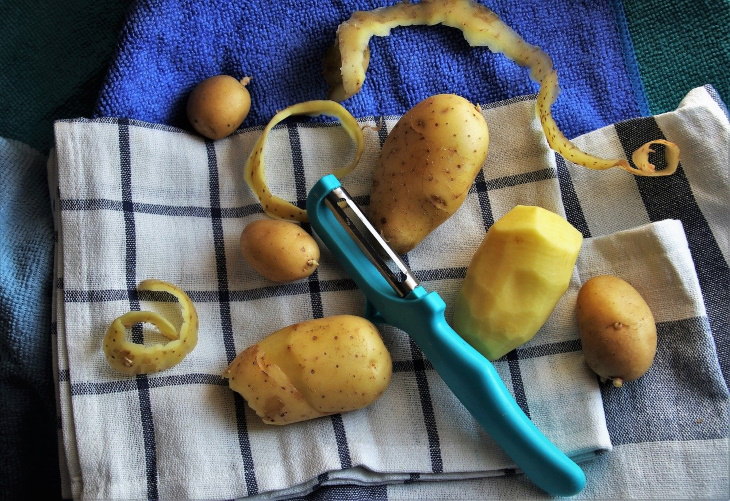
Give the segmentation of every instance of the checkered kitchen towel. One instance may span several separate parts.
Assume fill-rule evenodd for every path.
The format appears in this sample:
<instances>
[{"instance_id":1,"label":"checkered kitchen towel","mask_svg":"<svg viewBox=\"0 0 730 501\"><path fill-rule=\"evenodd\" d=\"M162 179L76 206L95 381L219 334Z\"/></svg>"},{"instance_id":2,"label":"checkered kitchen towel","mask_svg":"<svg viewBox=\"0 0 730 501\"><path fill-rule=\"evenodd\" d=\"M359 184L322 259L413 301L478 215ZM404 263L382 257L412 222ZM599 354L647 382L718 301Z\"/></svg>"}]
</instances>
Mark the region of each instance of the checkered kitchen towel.
<instances>
[{"instance_id":1,"label":"checkered kitchen towel","mask_svg":"<svg viewBox=\"0 0 730 501\"><path fill-rule=\"evenodd\" d=\"M239 256L238 237L246 223L264 216L242 179L243 162L261 131L257 128L214 143L168 127L114 118L63 121L56 124L56 150L50 164L57 229L56 352L60 417L68 487L74 498L218 498L296 496L321 486L352 484L364 486L359 497L380 498L388 494L384 482L413 485L403 496L423 494L421 480L469 479L509 474L514 467L455 399L406 335L384 325L381 331L394 359L394 379L385 394L367 409L283 427L264 426L219 375L238 352L276 329L314 317L363 312L363 298L325 250L319 271L308 280L277 286L256 275ZM408 255L410 265L427 288L439 291L451 304L469 260L488 226L517 203L539 205L566 215L587 237L609 233L620 244L619 230L640 226L637 237L625 238L634 266L626 266L621 244L601 246L601 238L589 239L569 290L540 334L524 347L496 363L500 375L539 428L561 448L581 462L612 448L601 393L594 376L583 365L573 317L573 305L579 284L596 271L613 269L646 293L664 292L649 298L660 322L705 319L702 299L680 221L645 225L653 220L641 206L642 188L632 176L621 171L589 172L571 166L548 149L534 116L534 100L526 98L490 105L484 111L493 136L486 165L461 210ZM108 323L131 308L172 308L137 295L134 287L145 278L159 278L183 287L196 303L201 325L199 345L181 364L163 373L125 378L107 367L100 344ZM271 190L289 199L303 200L310 184L351 155L348 139L337 125L318 123L290 123L274 129L266 153ZM695 139L682 133L699 113L720 120L705 89L696 90L694 104L657 121L641 120L633 133L662 134L656 123L671 124L672 138L685 148L685 178L702 160L705 170L711 160L694 155ZM691 383L716 389L708 404L718 416L702 425L706 437L721 440L727 423L726 392L707 327L698 331L707 350L700 359L704 377ZM353 195L366 198L378 148L398 117L364 118L367 149L360 167L342 182ZM583 141L604 154L622 154L621 126L588 134ZM539 495L522 476L499 479L495 493ZM622 395L644 404L650 414L655 404L628 388ZM474 496L457 486L451 495Z\"/></svg>"}]
</instances>

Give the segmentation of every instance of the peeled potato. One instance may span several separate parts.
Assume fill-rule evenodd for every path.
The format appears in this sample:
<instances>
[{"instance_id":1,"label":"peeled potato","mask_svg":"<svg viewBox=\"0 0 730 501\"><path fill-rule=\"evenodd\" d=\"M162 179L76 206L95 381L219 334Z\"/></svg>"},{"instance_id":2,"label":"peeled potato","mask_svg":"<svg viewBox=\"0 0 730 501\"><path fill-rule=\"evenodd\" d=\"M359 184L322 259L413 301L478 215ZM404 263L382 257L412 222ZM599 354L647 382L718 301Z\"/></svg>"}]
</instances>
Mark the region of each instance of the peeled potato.
<instances>
[{"instance_id":1,"label":"peeled potato","mask_svg":"<svg viewBox=\"0 0 730 501\"><path fill-rule=\"evenodd\" d=\"M568 287L583 240L582 234L564 218L542 207L517 205L491 226L469 264L464 282L456 300L453 320L455 330L487 358L494 361L532 339L547 320Z\"/></svg>"},{"instance_id":2,"label":"peeled potato","mask_svg":"<svg viewBox=\"0 0 730 501\"><path fill-rule=\"evenodd\" d=\"M254 221L245 227L240 238L240 245L242 256L259 274L273 281L283 283L299 280L307 277L313 273L319 265L320 251L317 242L299 225L291 222L279 220L262 219Z\"/></svg>"},{"instance_id":3,"label":"peeled potato","mask_svg":"<svg viewBox=\"0 0 730 501\"><path fill-rule=\"evenodd\" d=\"M366 319L350 315L338 315L305 321L276 331L239 354L223 374L229 381L230 388L242 395L249 405L266 424L282 425L362 408L374 402L385 390L390 382L392 371L391 357L376 327Z\"/></svg>"},{"instance_id":4,"label":"peeled potato","mask_svg":"<svg viewBox=\"0 0 730 501\"><path fill-rule=\"evenodd\" d=\"M657 344L657 335L654 317L646 302L637 290L627 282L615 276L609 275L600 275L592 278L583 284L577 297L576 312L580 338L587 365L603 380L611 380L616 387L620 387L624 382L636 380L648 371L654 360Z\"/></svg>"}]
</instances>

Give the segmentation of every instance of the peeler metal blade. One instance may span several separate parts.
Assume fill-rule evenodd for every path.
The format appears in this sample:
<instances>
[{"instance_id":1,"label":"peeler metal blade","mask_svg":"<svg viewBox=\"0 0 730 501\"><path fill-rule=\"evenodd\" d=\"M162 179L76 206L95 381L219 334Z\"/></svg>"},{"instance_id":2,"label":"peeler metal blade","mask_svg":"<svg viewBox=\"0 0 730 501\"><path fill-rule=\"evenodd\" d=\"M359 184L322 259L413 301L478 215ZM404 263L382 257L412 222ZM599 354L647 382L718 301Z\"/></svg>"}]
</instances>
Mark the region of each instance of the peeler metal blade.
<instances>
[{"instance_id":1,"label":"peeler metal blade","mask_svg":"<svg viewBox=\"0 0 730 501\"><path fill-rule=\"evenodd\" d=\"M402 297L408 296L419 284L408 267L396 252L392 250L387 243L370 222L346 190L341 186L333 189L326 197L325 201L343 226L352 236L363 252L382 274L398 294Z\"/></svg>"}]
</instances>

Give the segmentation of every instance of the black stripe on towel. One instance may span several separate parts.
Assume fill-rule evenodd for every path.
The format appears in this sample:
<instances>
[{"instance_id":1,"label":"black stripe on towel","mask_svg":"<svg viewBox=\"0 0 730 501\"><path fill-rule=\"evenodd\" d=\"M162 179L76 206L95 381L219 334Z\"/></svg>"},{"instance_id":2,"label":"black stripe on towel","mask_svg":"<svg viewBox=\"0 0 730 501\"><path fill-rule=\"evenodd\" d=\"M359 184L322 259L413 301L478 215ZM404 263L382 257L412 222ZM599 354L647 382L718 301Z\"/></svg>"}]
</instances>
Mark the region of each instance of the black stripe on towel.
<instances>
[{"instance_id":1,"label":"black stripe on towel","mask_svg":"<svg viewBox=\"0 0 730 501\"><path fill-rule=\"evenodd\" d=\"M148 377L148 387L152 389L155 388L190 385L228 386L228 381L218 375L199 373L190 373L186 374L158 376ZM122 379L113 381L97 382L77 382L71 385L71 394L74 396L87 395L99 395L132 391L136 389L136 385L127 379Z\"/></svg>"},{"instance_id":2,"label":"black stripe on towel","mask_svg":"<svg viewBox=\"0 0 730 501\"><path fill-rule=\"evenodd\" d=\"M154 214L175 217L188 217L211 218L211 208L182 205L156 204L135 202L132 207L134 213ZM65 199L59 202L63 211L124 211L123 202L102 198L96 199L91 198L87 199ZM261 205L258 203L235 207L220 209L220 217L224 219L233 218L237 219L261 212Z\"/></svg>"},{"instance_id":3,"label":"black stripe on towel","mask_svg":"<svg viewBox=\"0 0 730 501\"><path fill-rule=\"evenodd\" d=\"M226 358L229 363L235 358L236 354L231 317L224 235L221 215L220 192L217 158L213 142L206 140L206 146L209 174L209 183L211 216L218 288L218 299ZM244 473L248 495L258 494L258 489L253 460L247 428L245 412L245 404L242 399L235 395L233 395L240 452L244 466Z\"/></svg>"},{"instance_id":4,"label":"black stripe on towel","mask_svg":"<svg viewBox=\"0 0 730 501\"><path fill-rule=\"evenodd\" d=\"M301 142L298 128L296 124L289 124L287 131L290 145L296 192L297 204L300 208L306 208L307 184L301 147ZM353 467L345 426L341 414L335 414L330 416L338 452L341 468L346 469ZM307 279L313 318L322 318L324 314L320 287L317 270ZM311 227L307 224L302 224L302 228L311 234Z\"/></svg>"},{"instance_id":5,"label":"black stripe on towel","mask_svg":"<svg viewBox=\"0 0 730 501\"><path fill-rule=\"evenodd\" d=\"M419 393L420 399L428 441L432 470L435 473L443 473L443 460L440 447L440 439L436 422L426 371L426 361L423 357L422 353L412 338L409 337L414 373Z\"/></svg>"},{"instance_id":6,"label":"black stripe on towel","mask_svg":"<svg viewBox=\"0 0 730 501\"><path fill-rule=\"evenodd\" d=\"M581 232L584 238L589 238L591 235L578 197L573 184L564 158L556 152L554 156L556 163L557 175L561 197L567 220L574 227Z\"/></svg>"},{"instance_id":7,"label":"black stripe on towel","mask_svg":"<svg viewBox=\"0 0 730 501\"><path fill-rule=\"evenodd\" d=\"M411 355L412 368L417 385L424 420L424 424L427 435L429 451L433 473L443 473L443 460L440 447L440 439L436 422L432 399L430 393L430 388L426 371L427 368L432 369L432 365L428 360L424 358L423 353L413 339L409 335L409 343ZM409 265L407 255L403 257L404 262ZM404 364L397 364L402 367Z\"/></svg>"},{"instance_id":8,"label":"black stripe on towel","mask_svg":"<svg viewBox=\"0 0 730 501\"><path fill-rule=\"evenodd\" d=\"M730 304L730 270L706 220L695 199L689 182L681 165L673 175L662 177L634 177L651 222L666 219L677 219L682 222L696 269L709 321L716 341L727 339L730 335L730 325L728 321L728 304ZM654 117L645 117L616 124L615 129L628 159L640 145L652 140L665 138ZM730 381L730 347L726 343L716 342L719 362L726 382ZM659 169L662 165L663 156L659 153L653 161Z\"/></svg>"},{"instance_id":9,"label":"black stripe on towel","mask_svg":"<svg viewBox=\"0 0 730 501\"><path fill-rule=\"evenodd\" d=\"M118 133L122 202L124 217L126 241L125 250L126 283L131 310L139 310L140 306L137 294L136 271L136 227L133 207L131 153L129 135L129 121L120 118L118 125ZM151 500L159 499L157 476L156 444L148 379L146 375L142 374L136 376L135 381L139 400L144 449L147 490L147 498ZM132 337L135 342L142 343L141 326L135 326L132 330Z\"/></svg>"},{"instance_id":10,"label":"black stripe on towel","mask_svg":"<svg viewBox=\"0 0 730 501\"><path fill-rule=\"evenodd\" d=\"M382 115L377 122L377 129L380 147L382 147L389 133L386 122L386 118Z\"/></svg>"},{"instance_id":11,"label":"black stripe on towel","mask_svg":"<svg viewBox=\"0 0 730 501\"><path fill-rule=\"evenodd\" d=\"M518 355L518 350L513 350L506 354L506 358L508 362L508 366L510 370L511 382L515 400L528 418L530 417L529 408L521 375L520 359Z\"/></svg>"},{"instance_id":12,"label":"black stripe on towel","mask_svg":"<svg viewBox=\"0 0 730 501\"><path fill-rule=\"evenodd\" d=\"M411 473L409 474L409 478L402 483L407 484L413 483L419 481L421 477L420 473Z\"/></svg>"},{"instance_id":13,"label":"black stripe on towel","mask_svg":"<svg viewBox=\"0 0 730 501\"><path fill-rule=\"evenodd\" d=\"M296 124L288 124L288 135L290 144L297 201L297 205L301 208L306 208L307 188L307 182L304 168L299 131ZM313 318L322 318L324 315L320 288L317 270L308 277L307 283L309 290ZM303 223L301 227L311 235L312 231L309 224Z\"/></svg>"},{"instance_id":14,"label":"black stripe on towel","mask_svg":"<svg viewBox=\"0 0 730 501\"><path fill-rule=\"evenodd\" d=\"M489 200L488 191L489 189L487 185L483 170L480 170L475 180L474 186L478 199L485 230L486 232L494 223L494 221L491 209L491 204Z\"/></svg>"}]
</instances>

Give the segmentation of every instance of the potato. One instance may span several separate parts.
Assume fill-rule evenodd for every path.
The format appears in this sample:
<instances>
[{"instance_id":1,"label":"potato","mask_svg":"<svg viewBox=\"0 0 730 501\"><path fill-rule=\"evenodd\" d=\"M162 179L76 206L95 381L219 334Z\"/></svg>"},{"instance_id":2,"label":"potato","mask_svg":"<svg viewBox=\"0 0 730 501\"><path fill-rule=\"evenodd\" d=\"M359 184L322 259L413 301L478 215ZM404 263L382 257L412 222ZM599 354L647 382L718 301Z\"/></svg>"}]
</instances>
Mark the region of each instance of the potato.
<instances>
[{"instance_id":1,"label":"potato","mask_svg":"<svg viewBox=\"0 0 730 501\"><path fill-rule=\"evenodd\" d=\"M200 82L192 91L188 97L186 110L188 119L195 130L202 135L213 140L220 139L233 133L242 123L250 111L251 101L250 95L246 87L251 77L246 77L239 81L229 75L217 75Z\"/></svg>"},{"instance_id":2,"label":"potato","mask_svg":"<svg viewBox=\"0 0 730 501\"><path fill-rule=\"evenodd\" d=\"M312 274L319 266L320 252L319 247L315 239L297 224L287 221L263 219L254 221L245 227L240 238L240 245L242 256L259 274L273 281L283 283L290 282L305 278Z\"/></svg>"},{"instance_id":3,"label":"potato","mask_svg":"<svg viewBox=\"0 0 730 501\"><path fill-rule=\"evenodd\" d=\"M547 320L568 287L583 239L582 234L562 217L541 207L517 205L491 226L469 265L464 282L457 296L453 320L455 330L487 358L493 361L533 338Z\"/></svg>"},{"instance_id":4,"label":"potato","mask_svg":"<svg viewBox=\"0 0 730 501\"><path fill-rule=\"evenodd\" d=\"M428 234L454 214L463 202L486 158L489 140L487 124L479 109L460 96L442 93L423 100L403 115L389 134L384 144L374 171L369 210L370 220L397 253L406 253L420 243Z\"/></svg>"},{"instance_id":5,"label":"potato","mask_svg":"<svg viewBox=\"0 0 730 501\"><path fill-rule=\"evenodd\" d=\"M391 357L375 326L365 318L349 315L340 315L301 322L279 330L239 354L224 373L231 389L241 394L255 412L267 424L282 425L362 408L374 402L386 389L390 382L392 371Z\"/></svg>"},{"instance_id":6,"label":"potato","mask_svg":"<svg viewBox=\"0 0 730 501\"><path fill-rule=\"evenodd\" d=\"M620 278L610 275L602 275L591 278L582 285L577 298L576 310L579 332L586 363L603 381L611 380L616 387L620 387L624 382L636 380L648 371L653 362L656 353L657 339L656 327L653 315L644 299L634 287Z\"/></svg>"}]
</instances>

